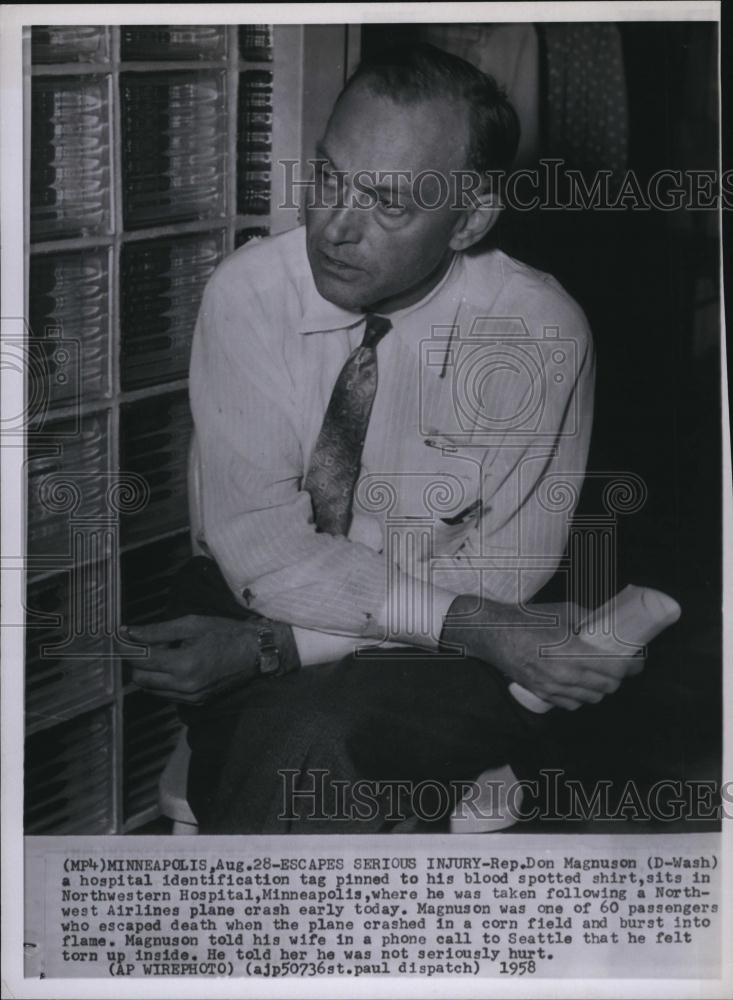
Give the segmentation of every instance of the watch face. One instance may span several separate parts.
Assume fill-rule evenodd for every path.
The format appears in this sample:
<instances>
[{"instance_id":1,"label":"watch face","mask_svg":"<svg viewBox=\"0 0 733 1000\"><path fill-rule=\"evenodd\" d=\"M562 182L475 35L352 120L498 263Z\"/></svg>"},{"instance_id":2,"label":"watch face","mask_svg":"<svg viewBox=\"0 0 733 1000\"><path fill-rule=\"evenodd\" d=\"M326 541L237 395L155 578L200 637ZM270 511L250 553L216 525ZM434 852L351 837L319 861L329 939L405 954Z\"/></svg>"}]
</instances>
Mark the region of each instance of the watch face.
<instances>
[{"instance_id":1,"label":"watch face","mask_svg":"<svg viewBox=\"0 0 733 1000\"><path fill-rule=\"evenodd\" d=\"M279 651L275 643L275 637L274 632L271 627L263 627L258 629L257 634L259 649L258 667L261 675L267 675L277 673L280 668L280 662Z\"/></svg>"},{"instance_id":2,"label":"watch face","mask_svg":"<svg viewBox=\"0 0 733 1000\"><path fill-rule=\"evenodd\" d=\"M273 651L267 652L261 651L259 659L259 669L261 674L271 674L277 672L280 665L278 651Z\"/></svg>"}]
</instances>

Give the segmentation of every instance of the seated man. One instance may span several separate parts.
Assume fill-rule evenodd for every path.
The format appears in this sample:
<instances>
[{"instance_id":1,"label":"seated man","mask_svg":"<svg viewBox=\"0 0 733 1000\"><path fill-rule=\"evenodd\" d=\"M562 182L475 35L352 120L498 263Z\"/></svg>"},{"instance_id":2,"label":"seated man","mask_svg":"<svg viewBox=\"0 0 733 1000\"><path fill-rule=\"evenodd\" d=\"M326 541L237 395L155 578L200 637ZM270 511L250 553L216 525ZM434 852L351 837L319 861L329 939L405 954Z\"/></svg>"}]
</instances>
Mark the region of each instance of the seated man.
<instances>
[{"instance_id":1,"label":"seated man","mask_svg":"<svg viewBox=\"0 0 733 1000\"><path fill-rule=\"evenodd\" d=\"M191 470L200 501L197 543L205 557L176 619L130 630L130 637L151 646L148 659L134 662L137 685L181 703L192 751L188 796L203 833L370 832L391 828L406 813L381 791L366 800L364 789L429 789L422 814L444 814L442 789L451 808L465 783L493 768L523 779L552 764L545 717L526 710L507 691L512 682L563 711L599 701L640 668L639 660L598 657L568 626L568 606L526 604L555 571L564 551L572 505L554 503L553 486L582 480L591 430L594 364L590 335L582 311L554 280L493 249L478 248L501 214L495 177L510 166L519 140L516 115L492 80L467 63L426 44L397 50L359 68L337 100L318 152L317 175L307 199L306 227L241 248L221 265L206 288L193 345L190 388L197 443Z\"/></svg>"}]
</instances>

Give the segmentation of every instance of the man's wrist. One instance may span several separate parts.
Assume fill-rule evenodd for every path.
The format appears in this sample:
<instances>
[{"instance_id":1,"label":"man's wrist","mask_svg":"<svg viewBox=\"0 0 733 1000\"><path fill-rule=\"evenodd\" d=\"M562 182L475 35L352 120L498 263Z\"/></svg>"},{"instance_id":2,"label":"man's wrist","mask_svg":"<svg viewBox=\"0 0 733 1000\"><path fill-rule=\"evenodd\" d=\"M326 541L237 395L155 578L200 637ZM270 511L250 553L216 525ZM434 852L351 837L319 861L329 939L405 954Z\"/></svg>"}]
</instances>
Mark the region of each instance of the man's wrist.
<instances>
[{"instance_id":1,"label":"man's wrist","mask_svg":"<svg viewBox=\"0 0 733 1000\"><path fill-rule=\"evenodd\" d=\"M467 594L456 597L451 604L445 617L440 639L440 651L485 660L510 677L513 660L510 649L512 637L516 637L517 626L523 625L523 616L520 610L512 605L503 604L473 595Z\"/></svg>"},{"instance_id":2,"label":"man's wrist","mask_svg":"<svg viewBox=\"0 0 733 1000\"><path fill-rule=\"evenodd\" d=\"M263 618L257 622L257 676L279 676L299 670L301 663L292 628L287 624Z\"/></svg>"}]
</instances>

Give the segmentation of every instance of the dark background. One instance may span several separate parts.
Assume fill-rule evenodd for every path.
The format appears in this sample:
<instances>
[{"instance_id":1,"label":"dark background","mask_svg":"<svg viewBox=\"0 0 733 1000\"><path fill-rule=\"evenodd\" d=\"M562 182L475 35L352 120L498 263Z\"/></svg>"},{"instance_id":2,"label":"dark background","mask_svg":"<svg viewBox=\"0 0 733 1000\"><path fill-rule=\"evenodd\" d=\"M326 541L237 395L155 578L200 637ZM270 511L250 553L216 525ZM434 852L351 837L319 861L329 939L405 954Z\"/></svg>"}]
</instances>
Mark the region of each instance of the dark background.
<instances>
[{"instance_id":1,"label":"dark background","mask_svg":"<svg viewBox=\"0 0 733 1000\"><path fill-rule=\"evenodd\" d=\"M645 787L660 779L720 780L722 701L721 693L722 551L719 335L719 258L718 217L715 211L538 211L505 213L495 241L510 254L556 276L585 309L594 335L597 357L595 426L588 465L590 471L630 471L644 479L649 493L642 510L619 519L618 587L630 583L655 587L675 597L682 608L682 619L652 644L644 673L601 704L564 718L563 726L577 773L588 778L613 778L621 789L628 778ZM631 23L620 24L628 101L628 169L635 171L643 190L647 178L660 169L714 170L718 163L717 52L715 23ZM591 515L602 510L594 483L585 483L577 516ZM396 34L377 26L364 29L364 51L373 51ZM566 577L556 577L536 599L564 599ZM542 124L547 68L540 32L540 120ZM563 155L563 149L549 148L541 133L539 157ZM408 37L415 29L404 25L399 34Z\"/></svg>"}]
</instances>

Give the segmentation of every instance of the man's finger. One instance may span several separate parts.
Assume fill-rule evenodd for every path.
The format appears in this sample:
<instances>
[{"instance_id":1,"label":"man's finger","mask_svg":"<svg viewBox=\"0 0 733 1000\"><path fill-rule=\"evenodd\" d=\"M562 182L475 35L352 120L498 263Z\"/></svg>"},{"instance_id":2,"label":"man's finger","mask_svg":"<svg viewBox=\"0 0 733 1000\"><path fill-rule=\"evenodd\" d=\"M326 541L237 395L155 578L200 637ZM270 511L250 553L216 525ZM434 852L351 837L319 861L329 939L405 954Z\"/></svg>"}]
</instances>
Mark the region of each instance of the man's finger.
<instances>
[{"instance_id":1,"label":"man's finger","mask_svg":"<svg viewBox=\"0 0 733 1000\"><path fill-rule=\"evenodd\" d=\"M575 686L570 686L562 689L562 697L585 704L599 704L605 696L604 692L593 689Z\"/></svg>"},{"instance_id":2,"label":"man's finger","mask_svg":"<svg viewBox=\"0 0 733 1000\"><path fill-rule=\"evenodd\" d=\"M637 673L643 668L644 658L639 656L606 654L601 655L596 651L594 655L589 650L586 655L581 656L574 662L585 670L620 681L624 679L630 672Z\"/></svg>"},{"instance_id":3,"label":"man's finger","mask_svg":"<svg viewBox=\"0 0 733 1000\"><path fill-rule=\"evenodd\" d=\"M170 692L176 690L178 686L177 678L168 673L152 670L143 670L136 667L132 672L132 682L139 687L152 693L153 691Z\"/></svg>"},{"instance_id":4,"label":"man's finger","mask_svg":"<svg viewBox=\"0 0 733 1000\"><path fill-rule=\"evenodd\" d=\"M578 664L574 670L572 669L557 679L567 687L576 687L590 692L602 694L609 694L617 690L622 679L614 675L597 671L594 667L586 667Z\"/></svg>"},{"instance_id":5,"label":"man's finger","mask_svg":"<svg viewBox=\"0 0 733 1000\"><path fill-rule=\"evenodd\" d=\"M634 656L622 657L602 657L586 661L588 668L599 674L614 680L620 684L626 677L639 675L645 666L645 658L641 656Z\"/></svg>"},{"instance_id":6,"label":"man's finger","mask_svg":"<svg viewBox=\"0 0 733 1000\"><path fill-rule=\"evenodd\" d=\"M579 682L579 686L597 691L605 695L611 694L618 690L622 682L622 678L615 675L602 673L592 669L585 669L582 674Z\"/></svg>"},{"instance_id":7,"label":"man's finger","mask_svg":"<svg viewBox=\"0 0 733 1000\"><path fill-rule=\"evenodd\" d=\"M123 633L134 641L147 644L169 643L197 637L210 628L210 623L205 616L190 615L184 617L152 624L123 626Z\"/></svg>"},{"instance_id":8,"label":"man's finger","mask_svg":"<svg viewBox=\"0 0 733 1000\"><path fill-rule=\"evenodd\" d=\"M206 699L205 693L197 690L191 690L189 686L181 686L177 679L167 674L155 674L145 673L137 676L135 671L132 677L133 683L150 695L176 703L194 705L202 704Z\"/></svg>"},{"instance_id":9,"label":"man's finger","mask_svg":"<svg viewBox=\"0 0 733 1000\"><path fill-rule=\"evenodd\" d=\"M580 708L582 703L576 700L559 696L557 696L552 699L552 703L556 706L570 711L574 711Z\"/></svg>"},{"instance_id":10,"label":"man's finger","mask_svg":"<svg viewBox=\"0 0 733 1000\"><path fill-rule=\"evenodd\" d=\"M560 691L572 687L582 688L589 692L608 693L616 688L620 682L619 678L598 671L584 661L576 660L559 661L547 668L540 680L552 689Z\"/></svg>"},{"instance_id":11,"label":"man's finger","mask_svg":"<svg viewBox=\"0 0 733 1000\"><path fill-rule=\"evenodd\" d=\"M200 693L191 693L159 688L145 688L145 693L150 696L164 700L171 703L195 706L204 704L206 699L204 695Z\"/></svg>"},{"instance_id":12,"label":"man's finger","mask_svg":"<svg viewBox=\"0 0 733 1000\"><path fill-rule=\"evenodd\" d=\"M147 657L128 661L137 670L156 673L164 673L174 676L178 676L190 666L189 662L186 656L186 650L172 649L152 646Z\"/></svg>"},{"instance_id":13,"label":"man's finger","mask_svg":"<svg viewBox=\"0 0 733 1000\"><path fill-rule=\"evenodd\" d=\"M626 676L636 676L642 672L646 663L645 657L641 655L634 656L628 662L628 667Z\"/></svg>"}]
</instances>

